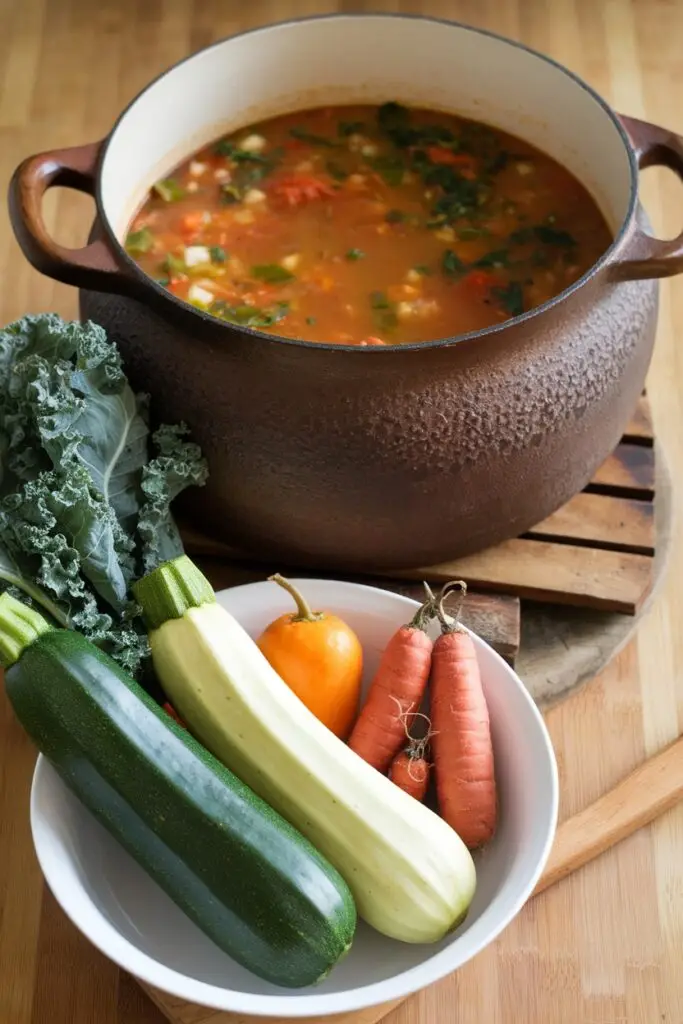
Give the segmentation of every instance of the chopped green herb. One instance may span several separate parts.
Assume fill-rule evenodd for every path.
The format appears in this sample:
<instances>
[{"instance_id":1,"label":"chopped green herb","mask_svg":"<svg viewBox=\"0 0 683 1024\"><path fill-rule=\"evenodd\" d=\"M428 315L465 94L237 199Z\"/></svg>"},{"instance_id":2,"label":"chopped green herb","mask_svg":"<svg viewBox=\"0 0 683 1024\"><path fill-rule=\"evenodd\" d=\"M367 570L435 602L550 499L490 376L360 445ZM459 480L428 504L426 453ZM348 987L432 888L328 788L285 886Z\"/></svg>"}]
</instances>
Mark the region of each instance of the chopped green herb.
<instances>
[{"instance_id":1,"label":"chopped green herb","mask_svg":"<svg viewBox=\"0 0 683 1024\"><path fill-rule=\"evenodd\" d=\"M223 205L231 205L240 202L242 199L242 193L237 187L237 186L231 183L221 183L219 187L220 200Z\"/></svg>"},{"instance_id":2,"label":"chopped green herb","mask_svg":"<svg viewBox=\"0 0 683 1024\"><path fill-rule=\"evenodd\" d=\"M517 230L510 235L510 241L515 244L527 244L533 240L535 236L534 229L529 227L525 227Z\"/></svg>"},{"instance_id":3,"label":"chopped green herb","mask_svg":"<svg viewBox=\"0 0 683 1024\"><path fill-rule=\"evenodd\" d=\"M338 134L342 137L346 137L363 132L365 125L363 121L345 121L341 120L338 125Z\"/></svg>"},{"instance_id":4,"label":"chopped green herb","mask_svg":"<svg viewBox=\"0 0 683 1024\"><path fill-rule=\"evenodd\" d=\"M186 194L185 189L174 179L170 178L156 182L153 187L153 191L166 202L174 202L183 199Z\"/></svg>"},{"instance_id":5,"label":"chopped green herb","mask_svg":"<svg viewBox=\"0 0 683 1024\"><path fill-rule=\"evenodd\" d=\"M293 138L313 144L330 148L336 148L341 144L336 141L326 137L315 134L303 128L295 127L290 129L289 133Z\"/></svg>"},{"instance_id":6,"label":"chopped green herb","mask_svg":"<svg viewBox=\"0 0 683 1024\"><path fill-rule=\"evenodd\" d=\"M266 163L273 159L273 152L267 156L261 153L244 150L228 139L224 138L215 145L214 150L217 154L233 160L239 163L245 162L260 163Z\"/></svg>"},{"instance_id":7,"label":"chopped green herb","mask_svg":"<svg viewBox=\"0 0 683 1024\"><path fill-rule=\"evenodd\" d=\"M484 162L484 172L489 175L495 175L504 169L507 165L509 161L510 155L506 150L500 149L497 153L487 158Z\"/></svg>"},{"instance_id":8,"label":"chopped green herb","mask_svg":"<svg viewBox=\"0 0 683 1024\"><path fill-rule=\"evenodd\" d=\"M397 326L398 320L396 313L395 304L390 301L385 293L381 291L374 291L370 293L370 304L373 311L374 319L379 329L385 331L389 331Z\"/></svg>"},{"instance_id":9,"label":"chopped green herb","mask_svg":"<svg viewBox=\"0 0 683 1024\"><path fill-rule=\"evenodd\" d=\"M269 283L282 283L294 279L294 275L279 264L268 264L254 265L251 269L251 276L259 280Z\"/></svg>"},{"instance_id":10,"label":"chopped green herb","mask_svg":"<svg viewBox=\"0 0 683 1024\"><path fill-rule=\"evenodd\" d=\"M126 238L125 247L128 252L132 254L143 254L148 252L152 247L154 243L154 237L149 228L144 227L139 230L129 233Z\"/></svg>"},{"instance_id":11,"label":"chopped green herb","mask_svg":"<svg viewBox=\"0 0 683 1024\"><path fill-rule=\"evenodd\" d=\"M385 221L390 224L395 223L401 223L407 221L407 214L400 210L396 209L390 209L385 216Z\"/></svg>"},{"instance_id":12,"label":"chopped green herb","mask_svg":"<svg viewBox=\"0 0 683 1024\"><path fill-rule=\"evenodd\" d=\"M480 268L489 267L501 268L509 266L509 251L505 249L491 251L475 261L475 266Z\"/></svg>"},{"instance_id":13,"label":"chopped green herb","mask_svg":"<svg viewBox=\"0 0 683 1024\"><path fill-rule=\"evenodd\" d=\"M222 300L216 300L209 308L209 312L215 316L228 322L241 326L260 328L269 327L283 319L289 313L289 304L283 301L270 310L263 309L250 305L230 306Z\"/></svg>"},{"instance_id":14,"label":"chopped green herb","mask_svg":"<svg viewBox=\"0 0 683 1024\"><path fill-rule=\"evenodd\" d=\"M381 176L387 185L395 187L402 183L405 168L405 164L400 157L383 155L376 157L367 159L368 164Z\"/></svg>"},{"instance_id":15,"label":"chopped green herb","mask_svg":"<svg viewBox=\"0 0 683 1024\"><path fill-rule=\"evenodd\" d=\"M396 102L392 101L382 104L379 108L377 116L378 124L381 130L387 133L407 127L410 120L410 112L406 107Z\"/></svg>"},{"instance_id":16,"label":"chopped green herb","mask_svg":"<svg viewBox=\"0 0 683 1024\"><path fill-rule=\"evenodd\" d=\"M328 160L326 163L326 169L332 178L337 181L344 181L349 175L347 171L334 161Z\"/></svg>"},{"instance_id":17,"label":"chopped green herb","mask_svg":"<svg viewBox=\"0 0 683 1024\"><path fill-rule=\"evenodd\" d=\"M215 263L221 263L226 262L227 256L225 249L220 246L214 246L209 249L211 261Z\"/></svg>"},{"instance_id":18,"label":"chopped green herb","mask_svg":"<svg viewBox=\"0 0 683 1024\"><path fill-rule=\"evenodd\" d=\"M431 275L432 271L428 265L419 264L413 268L416 272L424 276Z\"/></svg>"},{"instance_id":19,"label":"chopped green herb","mask_svg":"<svg viewBox=\"0 0 683 1024\"><path fill-rule=\"evenodd\" d=\"M389 309L391 305L385 293L381 291L374 291L370 293L370 300L371 308L375 310L385 309Z\"/></svg>"},{"instance_id":20,"label":"chopped green herb","mask_svg":"<svg viewBox=\"0 0 683 1024\"><path fill-rule=\"evenodd\" d=\"M310 326L314 326L317 322L315 317L311 316L307 316L309 317L306 317L306 324Z\"/></svg>"},{"instance_id":21,"label":"chopped green herb","mask_svg":"<svg viewBox=\"0 0 683 1024\"><path fill-rule=\"evenodd\" d=\"M188 271L182 258L171 253L168 253L165 258L162 264L162 269L167 272L170 276L175 276L180 274L184 274Z\"/></svg>"},{"instance_id":22,"label":"chopped green herb","mask_svg":"<svg viewBox=\"0 0 683 1024\"><path fill-rule=\"evenodd\" d=\"M490 231L486 227L465 226L456 230L456 234L459 239L463 241L469 241L478 239L483 237L487 237L490 235Z\"/></svg>"},{"instance_id":23,"label":"chopped green herb","mask_svg":"<svg viewBox=\"0 0 683 1024\"><path fill-rule=\"evenodd\" d=\"M545 244L563 247L568 247L576 245L576 239L568 232L563 230L559 230L547 225L539 225L534 228L536 236L541 242Z\"/></svg>"},{"instance_id":24,"label":"chopped green herb","mask_svg":"<svg viewBox=\"0 0 683 1024\"><path fill-rule=\"evenodd\" d=\"M512 281L505 287L497 287L492 289L491 294L512 317L520 315L524 312L524 302L523 291L521 283L516 281Z\"/></svg>"},{"instance_id":25,"label":"chopped green herb","mask_svg":"<svg viewBox=\"0 0 683 1024\"><path fill-rule=\"evenodd\" d=\"M453 250L449 249L444 252L442 260L442 270L445 275L451 277L458 277L466 271L466 266Z\"/></svg>"},{"instance_id":26,"label":"chopped green herb","mask_svg":"<svg viewBox=\"0 0 683 1024\"><path fill-rule=\"evenodd\" d=\"M160 277L162 278L157 278L156 281L159 285L163 287L167 287L170 283L170 279L167 277Z\"/></svg>"},{"instance_id":27,"label":"chopped green herb","mask_svg":"<svg viewBox=\"0 0 683 1024\"><path fill-rule=\"evenodd\" d=\"M354 261L365 258L365 253L361 249L357 248L353 248L348 250L345 255L347 260Z\"/></svg>"}]
</instances>

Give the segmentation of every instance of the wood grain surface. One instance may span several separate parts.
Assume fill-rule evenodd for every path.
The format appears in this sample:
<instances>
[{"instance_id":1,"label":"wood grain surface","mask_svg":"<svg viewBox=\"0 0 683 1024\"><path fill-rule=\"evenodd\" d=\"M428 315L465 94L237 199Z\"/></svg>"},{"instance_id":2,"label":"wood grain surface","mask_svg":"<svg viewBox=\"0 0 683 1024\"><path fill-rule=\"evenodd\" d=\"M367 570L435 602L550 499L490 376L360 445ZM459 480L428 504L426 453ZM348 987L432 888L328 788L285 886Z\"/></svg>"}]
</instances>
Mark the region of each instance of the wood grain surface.
<instances>
[{"instance_id":1,"label":"wood grain surface","mask_svg":"<svg viewBox=\"0 0 683 1024\"><path fill-rule=\"evenodd\" d=\"M683 131L682 4L676 0L380 0L366 4L343 0L136 0L0 0L0 177L6 183L20 158L45 148L83 143L103 136L126 101L170 63L216 38L247 27L291 16L342 9L421 11L497 30L548 53L584 77L623 112ZM387 1018L390 1024L677 1024L683 1021L683 983L679 961L683 942L683 809L679 806L530 903L497 942L456 975L412 999ZM71 928L43 886L31 846L28 822L28 794L35 754L0 697L0 1020L4 1024L163 1024L163 1016L130 978L122 975ZM637 637L597 679L547 714L560 765L563 817L576 813L683 731L683 535L674 535L671 572ZM679 481L683 464L683 280L663 283L659 334L648 383L656 431ZM42 278L25 265L12 238L4 208L0 212L1 311L4 322L29 311L55 310L69 317L77 313L74 291ZM666 171L646 173L642 188L652 221L660 233L672 236L683 222L683 189ZM63 192L47 196L46 222L64 244L82 244L93 208L85 197Z\"/></svg>"}]
</instances>

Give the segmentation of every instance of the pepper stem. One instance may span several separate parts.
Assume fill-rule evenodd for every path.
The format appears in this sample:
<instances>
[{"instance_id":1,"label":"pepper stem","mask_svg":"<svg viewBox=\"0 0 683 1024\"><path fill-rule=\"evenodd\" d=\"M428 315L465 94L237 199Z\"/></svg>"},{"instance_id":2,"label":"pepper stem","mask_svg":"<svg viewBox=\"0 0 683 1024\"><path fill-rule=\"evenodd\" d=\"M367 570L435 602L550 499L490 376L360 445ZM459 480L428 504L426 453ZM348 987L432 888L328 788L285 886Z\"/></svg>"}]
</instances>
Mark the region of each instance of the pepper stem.
<instances>
[{"instance_id":1,"label":"pepper stem","mask_svg":"<svg viewBox=\"0 0 683 1024\"><path fill-rule=\"evenodd\" d=\"M292 621L305 621L310 622L319 621L324 617L324 613L320 612L313 612L309 604L297 587L278 573L269 577L269 581L276 583L291 595L295 601L297 606L297 612Z\"/></svg>"},{"instance_id":2,"label":"pepper stem","mask_svg":"<svg viewBox=\"0 0 683 1024\"><path fill-rule=\"evenodd\" d=\"M133 584L132 590L142 609L147 629L153 631L171 619L180 618L191 608L196 608L216 600L215 593L209 582L197 567L185 554L175 559L163 564Z\"/></svg>"},{"instance_id":3,"label":"pepper stem","mask_svg":"<svg viewBox=\"0 0 683 1024\"><path fill-rule=\"evenodd\" d=\"M41 635L54 629L35 609L24 604L7 593L0 595L0 663L3 668L8 668L20 659L22 652Z\"/></svg>"},{"instance_id":4,"label":"pepper stem","mask_svg":"<svg viewBox=\"0 0 683 1024\"><path fill-rule=\"evenodd\" d=\"M452 581L444 585L436 602L436 614L441 625L441 629L443 634L455 632L466 632L458 622L467 593L467 584L461 580L459 581ZM454 591L459 591L459 599L456 605L453 615L448 615L444 609L444 601L448 594Z\"/></svg>"}]
</instances>

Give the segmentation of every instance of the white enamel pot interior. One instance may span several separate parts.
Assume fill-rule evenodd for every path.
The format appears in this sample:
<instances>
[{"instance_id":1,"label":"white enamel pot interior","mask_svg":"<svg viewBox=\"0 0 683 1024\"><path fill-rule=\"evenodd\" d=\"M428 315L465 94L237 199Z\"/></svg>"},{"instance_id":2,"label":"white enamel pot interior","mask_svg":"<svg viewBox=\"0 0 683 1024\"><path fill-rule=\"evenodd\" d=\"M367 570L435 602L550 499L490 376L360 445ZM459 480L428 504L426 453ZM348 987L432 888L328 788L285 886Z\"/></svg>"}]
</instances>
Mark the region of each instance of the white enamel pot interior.
<instances>
[{"instance_id":1,"label":"white enamel pot interior","mask_svg":"<svg viewBox=\"0 0 683 1024\"><path fill-rule=\"evenodd\" d=\"M218 43L181 62L152 83L123 113L112 133L102 160L99 198L105 222L119 242L150 185L199 147L227 132L271 116L327 104L397 102L457 113L493 125L527 140L563 164L588 187L616 236L631 210L637 172L627 138L614 112L591 90L563 67L524 47L501 38L457 24L407 16L377 15L343 15L288 22L248 32Z\"/></svg>"}]
</instances>

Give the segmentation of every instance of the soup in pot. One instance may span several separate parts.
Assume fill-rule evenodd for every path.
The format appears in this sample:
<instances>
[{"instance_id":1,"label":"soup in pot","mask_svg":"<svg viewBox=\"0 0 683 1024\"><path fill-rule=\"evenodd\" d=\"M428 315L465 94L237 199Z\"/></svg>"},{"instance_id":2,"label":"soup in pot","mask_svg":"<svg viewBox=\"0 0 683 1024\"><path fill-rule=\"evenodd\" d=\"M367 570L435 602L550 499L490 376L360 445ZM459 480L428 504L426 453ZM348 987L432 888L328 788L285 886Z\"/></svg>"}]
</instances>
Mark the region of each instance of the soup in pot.
<instances>
[{"instance_id":1,"label":"soup in pot","mask_svg":"<svg viewBox=\"0 0 683 1024\"><path fill-rule=\"evenodd\" d=\"M500 324L551 299L581 277L609 247L613 236L589 191L560 164L522 140L459 116L407 108L391 101L381 106L329 107L280 116L234 133L204 148L155 185L129 228L125 247L141 268L176 296L221 319L289 338L362 346L401 344L450 337Z\"/></svg>"}]
</instances>

